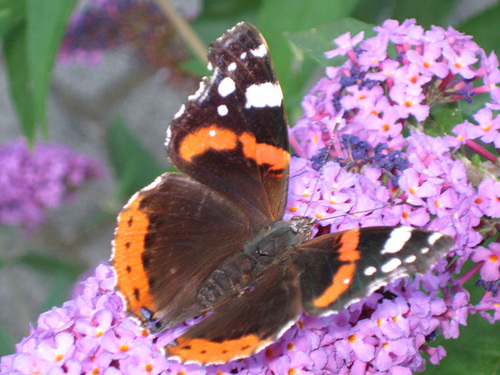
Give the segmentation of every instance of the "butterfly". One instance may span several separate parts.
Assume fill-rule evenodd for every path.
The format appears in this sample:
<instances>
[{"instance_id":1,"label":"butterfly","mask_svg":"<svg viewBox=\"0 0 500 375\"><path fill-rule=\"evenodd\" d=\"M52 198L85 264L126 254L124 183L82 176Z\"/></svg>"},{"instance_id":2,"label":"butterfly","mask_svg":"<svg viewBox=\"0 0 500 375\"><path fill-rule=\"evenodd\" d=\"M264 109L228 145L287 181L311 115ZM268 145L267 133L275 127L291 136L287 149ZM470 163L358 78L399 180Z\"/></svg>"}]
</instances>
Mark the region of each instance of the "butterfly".
<instances>
[{"instance_id":1,"label":"butterfly","mask_svg":"<svg viewBox=\"0 0 500 375\"><path fill-rule=\"evenodd\" d=\"M186 363L215 364L251 356L275 341L295 323L303 312L313 316L327 315L340 311L397 278L427 272L438 259L452 247L453 239L446 234L409 227L376 227L356 229L311 238L313 223L308 217L294 217L289 221L283 221L287 197L290 156L286 117L282 92L264 38L254 26L242 21L211 44L208 59L212 76L203 78L196 93L188 98L174 117L167 133L166 146L169 158L182 173L166 173L132 196L119 215L111 263L117 278L116 290L123 298L126 312L155 334L192 318L207 315L164 348L167 356Z\"/></svg>"}]
</instances>

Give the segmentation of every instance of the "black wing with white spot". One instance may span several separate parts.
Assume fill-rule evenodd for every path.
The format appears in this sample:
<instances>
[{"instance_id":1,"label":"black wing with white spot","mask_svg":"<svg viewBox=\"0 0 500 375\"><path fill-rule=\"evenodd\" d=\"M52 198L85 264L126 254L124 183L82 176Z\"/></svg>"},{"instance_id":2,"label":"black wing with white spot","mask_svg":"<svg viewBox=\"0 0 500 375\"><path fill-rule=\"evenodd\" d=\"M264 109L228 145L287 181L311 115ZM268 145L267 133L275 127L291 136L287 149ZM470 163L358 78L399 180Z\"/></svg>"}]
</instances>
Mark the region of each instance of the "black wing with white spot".
<instances>
[{"instance_id":1,"label":"black wing with white spot","mask_svg":"<svg viewBox=\"0 0 500 375\"><path fill-rule=\"evenodd\" d=\"M378 289L401 277L425 273L432 268L437 260L449 251L454 242L452 237L442 233L409 227L367 227L321 236L300 246L293 255L295 264L300 271L304 309L309 315L320 315L337 312L371 294Z\"/></svg>"},{"instance_id":2,"label":"black wing with white spot","mask_svg":"<svg viewBox=\"0 0 500 375\"><path fill-rule=\"evenodd\" d=\"M276 76L265 40L254 26L241 22L210 45L209 68L214 74L203 79L197 92L189 97L172 122L169 130L168 153L171 159L178 168L195 179L228 197L250 215L257 225L268 226L270 222L282 217L286 201L289 158L287 128L282 92Z\"/></svg>"}]
</instances>

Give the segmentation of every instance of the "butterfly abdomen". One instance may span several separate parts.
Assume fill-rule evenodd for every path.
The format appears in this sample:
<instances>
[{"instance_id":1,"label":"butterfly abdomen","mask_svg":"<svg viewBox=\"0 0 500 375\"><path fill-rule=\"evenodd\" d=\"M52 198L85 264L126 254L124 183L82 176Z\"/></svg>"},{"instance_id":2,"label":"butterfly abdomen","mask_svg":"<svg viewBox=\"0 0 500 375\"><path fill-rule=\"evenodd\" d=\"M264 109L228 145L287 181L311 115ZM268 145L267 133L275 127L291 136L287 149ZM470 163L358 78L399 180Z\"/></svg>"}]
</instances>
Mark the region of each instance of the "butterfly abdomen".
<instances>
[{"instance_id":1,"label":"butterfly abdomen","mask_svg":"<svg viewBox=\"0 0 500 375\"><path fill-rule=\"evenodd\" d=\"M197 299L199 304L206 308L210 308L229 297L238 294L246 288L253 279L254 273L256 268L256 264L255 260L243 253L239 253L230 257L213 271L204 282L199 290Z\"/></svg>"},{"instance_id":2,"label":"butterfly abdomen","mask_svg":"<svg viewBox=\"0 0 500 375\"><path fill-rule=\"evenodd\" d=\"M270 267L279 266L288 255L309 238L309 230L298 230L292 222L279 221L274 223L270 229L266 229L245 245L244 251L231 256L213 270L204 282L198 294L198 303L205 308L210 308L227 298L241 293L259 278L260 274L264 273Z\"/></svg>"}]
</instances>

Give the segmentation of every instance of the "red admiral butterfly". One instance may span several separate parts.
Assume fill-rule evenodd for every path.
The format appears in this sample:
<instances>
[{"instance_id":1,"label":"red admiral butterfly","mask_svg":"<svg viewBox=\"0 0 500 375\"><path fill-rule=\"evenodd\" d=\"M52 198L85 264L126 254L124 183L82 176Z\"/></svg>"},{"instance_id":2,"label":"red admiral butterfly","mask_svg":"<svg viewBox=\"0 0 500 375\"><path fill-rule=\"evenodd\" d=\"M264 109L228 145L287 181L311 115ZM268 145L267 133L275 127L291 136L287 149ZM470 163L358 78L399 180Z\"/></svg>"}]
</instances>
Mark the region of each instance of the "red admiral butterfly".
<instances>
[{"instance_id":1,"label":"red admiral butterfly","mask_svg":"<svg viewBox=\"0 0 500 375\"><path fill-rule=\"evenodd\" d=\"M170 159L183 173L165 173L150 185L134 195L119 214L111 261L117 277L117 290L123 297L127 312L156 333L208 312L208 316L166 347L166 355L184 362L219 363L250 356L278 339L305 312L310 315L324 315L336 312L359 300L395 279L428 271L434 262L452 246L453 239L445 234L407 227L379 227L355 229L310 239L313 224L308 218L296 217L289 221L282 221L286 203L290 155L283 98L265 40L256 28L242 21L210 45L209 59L213 77L203 79L197 92L188 98L172 121L166 143Z\"/></svg>"}]
</instances>

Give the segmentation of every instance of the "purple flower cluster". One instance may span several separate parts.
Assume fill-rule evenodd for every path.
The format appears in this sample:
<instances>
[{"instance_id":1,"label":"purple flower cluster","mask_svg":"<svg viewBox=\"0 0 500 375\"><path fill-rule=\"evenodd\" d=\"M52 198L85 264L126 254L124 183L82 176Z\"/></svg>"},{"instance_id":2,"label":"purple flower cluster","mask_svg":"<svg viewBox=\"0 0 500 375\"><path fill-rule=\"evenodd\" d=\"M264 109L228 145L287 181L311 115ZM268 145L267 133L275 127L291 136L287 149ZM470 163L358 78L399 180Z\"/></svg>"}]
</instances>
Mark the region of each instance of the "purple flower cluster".
<instances>
[{"instance_id":1,"label":"purple flower cluster","mask_svg":"<svg viewBox=\"0 0 500 375\"><path fill-rule=\"evenodd\" d=\"M56 144L37 144L31 151L23 138L9 143L0 144L0 225L22 226L28 229L33 229L46 219L46 210L58 208L65 198L76 189L88 181L101 175L102 171L94 160L79 154L62 145Z\"/></svg>"},{"instance_id":2,"label":"purple flower cluster","mask_svg":"<svg viewBox=\"0 0 500 375\"><path fill-rule=\"evenodd\" d=\"M58 58L60 62L77 61L87 64L95 64L101 62L105 52L113 48L128 47L139 60L151 67L158 68L169 66L174 66L187 58L185 48L175 38L175 31L155 1L121 0L91 0L75 12L70 19L65 36L61 45ZM192 19L198 11L193 8L188 16Z\"/></svg>"},{"instance_id":3,"label":"purple flower cluster","mask_svg":"<svg viewBox=\"0 0 500 375\"><path fill-rule=\"evenodd\" d=\"M287 217L305 215L315 218L320 224L319 232L334 232L355 227L381 225L411 225L448 233L457 239L454 250L455 260L450 266L445 259L436 264L435 273L424 276L402 289L392 286L385 289L399 297L395 300L382 300L372 313L358 320L353 314L349 319L353 328L360 331L364 342L370 342L373 348L369 355L351 350L350 357L344 356L342 365L353 373L373 373L390 369L394 373L406 373L423 369L424 364L418 351L428 352L432 364L445 355L444 349L428 347L424 341L437 333L447 338L457 338L459 325L465 325L468 314L477 312L491 322L500 319L499 291L500 245L495 241L486 248L480 246L485 239L496 236L500 214L500 182L498 178L498 155L486 150L485 143L500 149L500 117L495 117L492 111L500 108L498 60L493 52L488 56L469 37L449 28L434 27L426 31L411 19L401 24L390 19L380 27L375 28L377 36L364 40L363 32L353 37L348 33L334 40L338 48L325 54L329 58L346 55L347 59L341 67L327 67L327 77L320 80L303 102L304 116L289 133L297 157L292 160ZM454 135L445 135L439 125L432 127L429 116L434 106L463 99L468 104L479 94L488 95L487 105L473 116L476 123L465 121L452 128ZM365 327L382 322L378 317L384 304L400 303L404 310L397 322L413 328L396 337L387 331L372 332ZM485 292L481 302L475 306L469 303L469 293L461 286L477 272L481 276L478 284ZM485 167L476 168L470 160L471 150L496 167L495 173L488 173ZM452 272L459 273L463 264L469 259L477 265L456 280L451 277ZM388 347L402 348L401 342L407 342L407 352L387 355ZM338 337L340 341L353 342L351 334ZM433 137L424 133L429 130L434 134L441 132L442 137ZM379 355L385 355L385 363L380 362ZM397 52L395 56L390 55L391 48ZM436 297L439 290L444 297Z\"/></svg>"},{"instance_id":4,"label":"purple flower cluster","mask_svg":"<svg viewBox=\"0 0 500 375\"><path fill-rule=\"evenodd\" d=\"M476 313L493 323L500 320L500 246L498 242L482 242L498 228L500 183L481 168L473 175L481 177L472 181L468 177L474 165L461 151L467 146L487 161L496 156L484 148L484 143L497 143L498 129L490 109L496 110L498 65L493 54L488 57L466 35L436 27L426 31L410 20L400 24L391 20L376 29L376 37L364 40L362 33L352 38L347 34L335 40L339 47L326 56L346 55L348 59L341 68L327 68L327 77L320 80L303 102L305 114L289 134L297 156L291 159L289 196L286 216L305 215L318 219L317 232L322 233L363 226L405 224L446 232L456 238L456 245L450 258L439 261L432 272L412 279L401 279L335 315L320 318L304 316L276 342L258 354L246 359L213 366L183 365L162 356L158 350L182 332L184 325L153 338L124 314L122 301L114 291L115 279L109 266L99 265L94 276L85 281L79 294L75 299L40 316L37 328L15 348L17 353L1 358L1 373L81 374L85 373L212 374L224 373L255 374L384 374L407 375L425 368L426 360L435 365L446 355L444 348L429 344L438 333L446 338L458 338L460 325L465 325L469 314ZM479 93L491 95L491 101L473 117L478 124L465 122L454 127L454 136L433 137L423 133L432 105L463 99L468 102ZM485 293L478 304L472 305L463 284L477 273L481 277L477 285ZM473 266L460 276L461 267L469 258ZM393 59L387 51L395 48L397 55Z\"/></svg>"},{"instance_id":5,"label":"purple flower cluster","mask_svg":"<svg viewBox=\"0 0 500 375\"><path fill-rule=\"evenodd\" d=\"M232 373L246 374L319 373L357 374L376 373L410 374L408 367L423 368L425 362L416 348L422 348L429 353L431 362L437 363L444 354L443 348L431 348L424 345L427 337L441 324L446 326L446 332L449 337L456 337L456 328L464 316L455 312L467 304L466 292L456 293L452 304L447 305L446 301L436 296L437 287L449 282L449 275L420 278L411 283L407 280L401 280L392 286L393 298L385 300L380 292L374 294L361 303L356 303L339 314L324 318L316 318L305 316L278 341L259 354L245 360L210 366L184 365L166 358L160 352L160 348L182 332L182 326L155 339L124 314L121 298L114 291L116 280L110 266L100 265L93 276L84 281L76 298L41 315L38 320L37 328L32 328L29 336L16 345L16 354L2 357L0 364L0 374L118 374L122 373L135 374L209 374ZM421 288L430 292L430 296L421 292ZM366 366L371 361L375 367ZM371 315L370 320L361 317Z\"/></svg>"}]
</instances>

